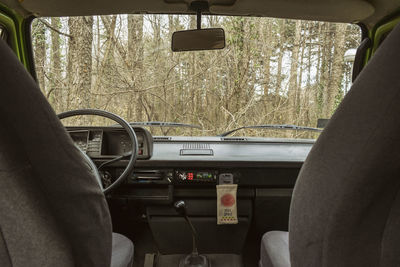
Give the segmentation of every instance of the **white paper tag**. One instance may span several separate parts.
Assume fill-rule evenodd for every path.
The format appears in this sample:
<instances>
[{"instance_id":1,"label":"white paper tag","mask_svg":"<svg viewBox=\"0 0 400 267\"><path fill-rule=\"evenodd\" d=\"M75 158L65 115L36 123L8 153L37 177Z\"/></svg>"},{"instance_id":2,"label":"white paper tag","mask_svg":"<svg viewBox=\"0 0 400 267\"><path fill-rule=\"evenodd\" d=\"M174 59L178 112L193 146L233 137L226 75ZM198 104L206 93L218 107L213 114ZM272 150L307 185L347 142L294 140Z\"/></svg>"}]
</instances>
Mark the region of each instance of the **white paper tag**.
<instances>
[{"instance_id":1,"label":"white paper tag","mask_svg":"<svg viewBox=\"0 0 400 267\"><path fill-rule=\"evenodd\" d=\"M216 185L217 191L217 225L224 224L238 224L237 213L237 205L236 201L237 189L237 184L227 184L223 185Z\"/></svg>"}]
</instances>

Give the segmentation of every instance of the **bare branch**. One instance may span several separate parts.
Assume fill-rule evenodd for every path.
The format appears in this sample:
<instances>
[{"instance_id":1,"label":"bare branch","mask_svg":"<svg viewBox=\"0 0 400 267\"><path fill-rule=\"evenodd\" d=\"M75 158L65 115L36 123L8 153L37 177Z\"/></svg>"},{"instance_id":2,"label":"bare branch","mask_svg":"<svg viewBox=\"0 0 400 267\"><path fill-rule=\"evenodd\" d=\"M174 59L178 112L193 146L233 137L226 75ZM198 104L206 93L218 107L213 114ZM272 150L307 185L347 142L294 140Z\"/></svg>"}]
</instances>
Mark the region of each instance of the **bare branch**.
<instances>
[{"instance_id":1,"label":"bare branch","mask_svg":"<svg viewBox=\"0 0 400 267\"><path fill-rule=\"evenodd\" d=\"M59 30L55 28L47 22L44 20L40 18L38 20L42 23L47 27L52 30L60 34L61 35L68 37L72 39L73 39L73 36L69 34L62 32Z\"/></svg>"}]
</instances>

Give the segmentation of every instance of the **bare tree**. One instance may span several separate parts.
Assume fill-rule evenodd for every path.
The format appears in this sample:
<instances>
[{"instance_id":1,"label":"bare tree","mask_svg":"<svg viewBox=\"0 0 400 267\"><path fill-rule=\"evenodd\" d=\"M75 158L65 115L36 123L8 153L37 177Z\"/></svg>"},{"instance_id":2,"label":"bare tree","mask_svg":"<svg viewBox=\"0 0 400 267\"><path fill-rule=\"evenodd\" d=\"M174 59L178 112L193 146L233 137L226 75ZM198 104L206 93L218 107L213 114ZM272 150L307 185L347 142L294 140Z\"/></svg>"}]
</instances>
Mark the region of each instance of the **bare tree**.
<instances>
[{"instance_id":1,"label":"bare tree","mask_svg":"<svg viewBox=\"0 0 400 267\"><path fill-rule=\"evenodd\" d=\"M86 108L90 106L90 95L92 75L92 52L93 30L93 17L70 17L68 20L69 33L71 36L68 47L68 62L67 73L68 89L69 91L67 103L69 109L78 108Z\"/></svg>"}]
</instances>

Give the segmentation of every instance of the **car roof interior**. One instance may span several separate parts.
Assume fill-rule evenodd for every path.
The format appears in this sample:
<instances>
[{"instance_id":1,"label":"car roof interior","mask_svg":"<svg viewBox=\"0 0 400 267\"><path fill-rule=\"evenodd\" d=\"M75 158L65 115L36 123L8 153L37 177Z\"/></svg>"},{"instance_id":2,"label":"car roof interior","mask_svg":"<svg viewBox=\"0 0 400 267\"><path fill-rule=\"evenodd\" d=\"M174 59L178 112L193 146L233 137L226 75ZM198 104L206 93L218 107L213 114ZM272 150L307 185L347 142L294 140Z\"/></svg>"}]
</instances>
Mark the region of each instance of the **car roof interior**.
<instances>
[{"instance_id":1,"label":"car roof interior","mask_svg":"<svg viewBox=\"0 0 400 267\"><path fill-rule=\"evenodd\" d=\"M225 15L258 16L326 21L335 22L363 23L367 26L372 26L384 17L390 15L398 6L397 1L385 0L290 0L286 1L276 0L209 0L209 10L204 14ZM33 15L38 16L66 16L99 15L134 13L164 13L183 14L194 13L190 6L191 1L173 0L166 0L162 1L154 0L139 1L121 0L114 1L100 0L75 0L65 1L43 0L27 0L23 1L15 0L4 0L5 4L25 16Z\"/></svg>"}]
</instances>

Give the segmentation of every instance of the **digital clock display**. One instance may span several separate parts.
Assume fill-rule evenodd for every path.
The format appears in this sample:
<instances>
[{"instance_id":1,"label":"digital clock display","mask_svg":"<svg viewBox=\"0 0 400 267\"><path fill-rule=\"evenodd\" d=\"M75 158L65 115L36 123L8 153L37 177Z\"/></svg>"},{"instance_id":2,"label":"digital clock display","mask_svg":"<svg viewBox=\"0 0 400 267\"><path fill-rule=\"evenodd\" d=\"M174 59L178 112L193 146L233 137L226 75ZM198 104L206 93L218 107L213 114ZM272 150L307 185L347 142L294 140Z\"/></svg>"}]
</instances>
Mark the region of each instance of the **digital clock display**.
<instances>
[{"instance_id":1,"label":"digital clock display","mask_svg":"<svg viewBox=\"0 0 400 267\"><path fill-rule=\"evenodd\" d=\"M217 171L194 171L179 170L175 171L175 180L179 182L187 182L191 181L196 182L215 182L216 180L217 175Z\"/></svg>"}]
</instances>

